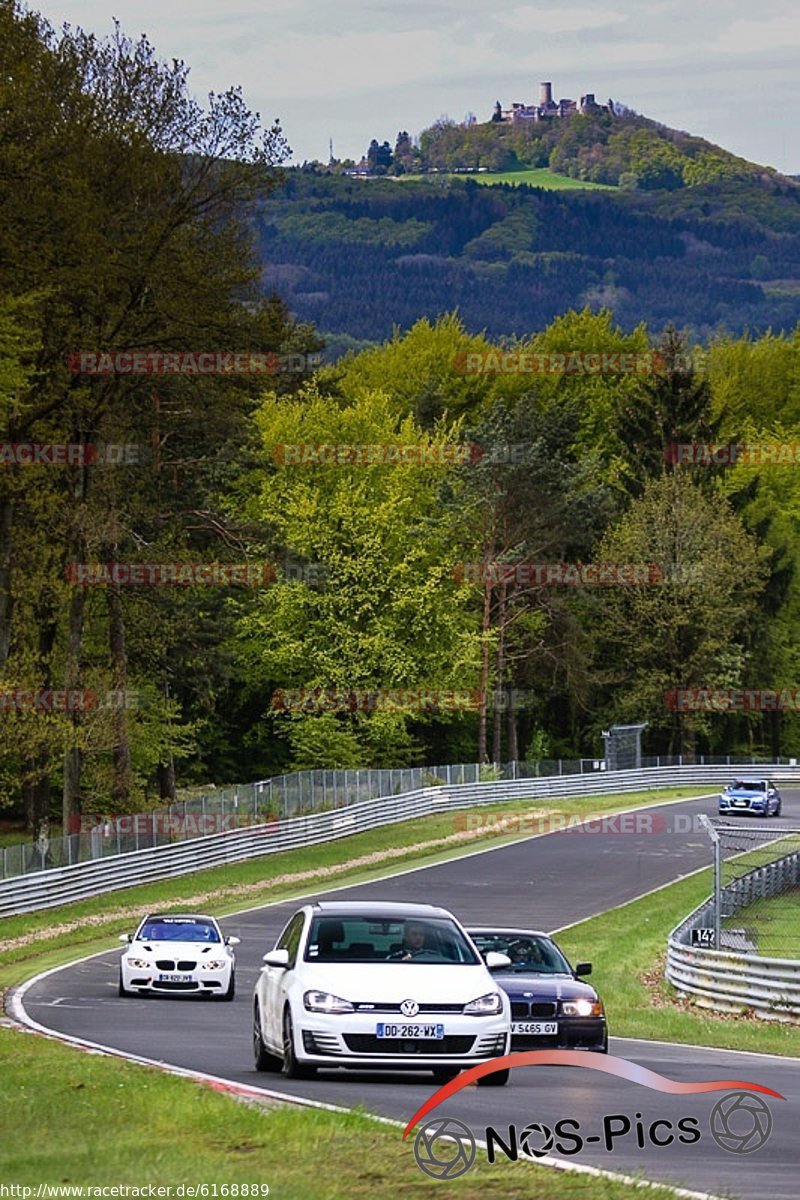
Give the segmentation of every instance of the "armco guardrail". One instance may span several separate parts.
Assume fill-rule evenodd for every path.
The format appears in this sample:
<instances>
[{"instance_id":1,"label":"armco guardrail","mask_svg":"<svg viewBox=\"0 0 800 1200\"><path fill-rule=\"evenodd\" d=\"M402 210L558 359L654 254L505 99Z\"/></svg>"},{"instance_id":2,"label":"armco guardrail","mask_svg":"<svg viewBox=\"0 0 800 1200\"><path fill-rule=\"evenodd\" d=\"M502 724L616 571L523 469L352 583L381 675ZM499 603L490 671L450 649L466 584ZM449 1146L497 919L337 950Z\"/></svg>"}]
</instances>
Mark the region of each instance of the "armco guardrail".
<instances>
[{"instance_id":1,"label":"armco guardrail","mask_svg":"<svg viewBox=\"0 0 800 1200\"><path fill-rule=\"evenodd\" d=\"M571 760L514 761L490 766L473 763L386 769L325 769L305 770L245 784L222 787L209 786L168 805L133 814L105 816L101 805L70 820L64 835L52 837L44 829L36 841L18 841L0 848L0 880L40 871L175 843L254 825L341 808L383 796L394 796L430 787L573 775L593 775L605 773L609 765L602 757ZM688 765L759 768L759 764L742 756L730 755L717 758L650 757L623 769L663 768Z\"/></svg>"},{"instance_id":2,"label":"armco guardrail","mask_svg":"<svg viewBox=\"0 0 800 1200\"><path fill-rule=\"evenodd\" d=\"M692 929L714 928L714 901L712 897L696 909L670 934L667 952L666 977L679 991L691 996L699 1006L730 1013L753 1012L766 1020L800 1016L800 961L767 957L731 949L711 949L690 945ZM722 916L730 917L756 899L775 895L797 885L800 880L800 852L794 851L742 875L721 890ZM784 830L782 826L772 826L770 833L777 836Z\"/></svg>"},{"instance_id":3,"label":"armco guardrail","mask_svg":"<svg viewBox=\"0 0 800 1200\"><path fill-rule=\"evenodd\" d=\"M478 784L431 787L391 797L386 796L334 810L186 841L40 872L0 882L0 916L45 909L106 892L294 848L317 844L382 826L440 812L514 800L603 795L684 785L716 785L730 778L730 766L691 766L613 772L589 776L560 776ZM800 779L800 767L759 766L761 776L778 779Z\"/></svg>"}]
</instances>

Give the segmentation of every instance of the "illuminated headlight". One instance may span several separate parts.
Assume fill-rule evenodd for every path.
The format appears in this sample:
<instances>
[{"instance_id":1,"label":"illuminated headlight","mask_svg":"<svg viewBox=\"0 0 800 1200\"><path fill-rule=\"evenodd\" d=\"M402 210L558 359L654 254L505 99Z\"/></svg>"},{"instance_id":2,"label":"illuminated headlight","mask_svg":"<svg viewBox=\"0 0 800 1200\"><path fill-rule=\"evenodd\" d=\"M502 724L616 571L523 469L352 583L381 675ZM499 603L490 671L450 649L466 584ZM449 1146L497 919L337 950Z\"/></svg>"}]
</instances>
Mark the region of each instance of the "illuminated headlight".
<instances>
[{"instance_id":1,"label":"illuminated headlight","mask_svg":"<svg viewBox=\"0 0 800 1200\"><path fill-rule=\"evenodd\" d=\"M562 1002L562 1010L565 1016L591 1017L590 1016L600 1017L604 1015L603 1005L599 1000L593 1001L583 998L573 1001L566 1001Z\"/></svg>"},{"instance_id":2,"label":"illuminated headlight","mask_svg":"<svg viewBox=\"0 0 800 1200\"><path fill-rule=\"evenodd\" d=\"M502 999L499 993L493 992L484 995L466 1004L463 1011L465 1015L493 1015L501 1013L503 1008Z\"/></svg>"},{"instance_id":3,"label":"illuminated headlight","mask_svg":"<svg viewBox=\"0 0 800 1200\"><path fill-rule=\"evenodd\" d=\"M202 969L207 970L218 970L222 969L227 965L227 961L224 959L216 960L204 961L202 965Z\"/></svg>"},{"instance_id":4,"label":"illuminated headlight","mask_svg":"<svg viewBox=\"0 0 800 1200\"><path fill-rule=\"evenodd\" d=\"M322 991L311 990L305 993L303 999L305 1008L312 1012L335 1013L346 1013L355 1011L352 1003L335 995Z\"/></svg>"},{"instance_id":5,"label":"illuminated headlight","mask_svg":"<svg viewBox=\"0 0 800 1200\"><path fill-rule=\"evenodd\" d=\"M146 959L130 957L126 959L126 964L131 968L142 970L150 969L151 963Z\"/></svg>"}]
</instances>

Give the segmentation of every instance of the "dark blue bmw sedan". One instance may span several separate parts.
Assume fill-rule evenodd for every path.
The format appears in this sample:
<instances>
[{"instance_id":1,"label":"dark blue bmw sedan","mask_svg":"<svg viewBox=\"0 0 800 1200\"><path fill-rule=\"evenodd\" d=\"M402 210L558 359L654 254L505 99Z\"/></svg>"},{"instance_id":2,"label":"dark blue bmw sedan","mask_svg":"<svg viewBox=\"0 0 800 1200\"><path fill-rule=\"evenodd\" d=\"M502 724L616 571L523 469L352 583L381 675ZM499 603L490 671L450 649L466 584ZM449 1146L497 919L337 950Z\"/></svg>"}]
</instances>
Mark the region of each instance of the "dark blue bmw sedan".
<instances>
[{"instance_id":1,"label":"dark blue bmw sedan","mask_svg":"<svg viewBox=\"0 0 800 1200\"><path fill-rule=\"evenodd\" d=\"M553 1048L591 1050L604 1053L608 1050L608 1034L603 1004L594 988L578 979L591 973L591 963L578 963L574 970L555 942L543 932L521 929L474 927L467 931L483 957L492 950L511 958L511 965L492 970L492 975L509 996L512 1010L511 1051Z\"/></svg>"}]
</instances>

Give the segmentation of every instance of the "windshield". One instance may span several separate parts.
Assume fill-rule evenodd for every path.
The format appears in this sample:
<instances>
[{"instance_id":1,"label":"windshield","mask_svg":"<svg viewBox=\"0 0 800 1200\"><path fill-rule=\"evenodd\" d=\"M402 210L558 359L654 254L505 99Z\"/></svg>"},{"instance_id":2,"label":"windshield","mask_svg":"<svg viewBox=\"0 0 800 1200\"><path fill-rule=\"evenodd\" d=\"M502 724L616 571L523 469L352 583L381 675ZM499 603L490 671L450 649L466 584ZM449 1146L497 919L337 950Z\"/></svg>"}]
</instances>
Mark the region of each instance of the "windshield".
<instances>
[{"instance_id":1,"label":"windshield","mask_svg":"<svg viewBox=\"0 0 800 1200\"><path fill-rule=\"evenodd\" d=\"M546 937L512 932L508 933L472 933L472 938L483 956L491 950L507 955L511 960L511 966L502 968L502 974L573 974L567 961L552 941Z\"/></svg>"},{"instance_id":2,"label":"windshield","mask_svg":"<svg viewBox=\"0 0 800 1200\"><path fill-rule=\"evenodd\" d=\"M731 790L755 791L756 792L764 791L765 787L765 783L761 781L737 780L731 786Z\"/></svg>"},{"instance_id":3,"label":"windshield","mask_svg":"<svg viewBox=\"0 0 800 1200\"><path fill-rule=\"evenodd\" d=\"M336 917L319 915L313 918L306 946L305 961L329 963L349 962L356 963L392 962L437 965L476 965L480 961L459 929L451 920L432 918L408 918L388 919L366 915Z\"/></svg>"},{"instance_id":4,"label":"windshield","mask_svg":"<svg viewBox=\"0 0 800 1200\"><path fill-rule=\"evenodd\" d=\"M194 918L156 918L145 921L137 934L137 940L148 941L175 941L220 943L220 936L213 925Z\"/></svg>"}]
</instances>

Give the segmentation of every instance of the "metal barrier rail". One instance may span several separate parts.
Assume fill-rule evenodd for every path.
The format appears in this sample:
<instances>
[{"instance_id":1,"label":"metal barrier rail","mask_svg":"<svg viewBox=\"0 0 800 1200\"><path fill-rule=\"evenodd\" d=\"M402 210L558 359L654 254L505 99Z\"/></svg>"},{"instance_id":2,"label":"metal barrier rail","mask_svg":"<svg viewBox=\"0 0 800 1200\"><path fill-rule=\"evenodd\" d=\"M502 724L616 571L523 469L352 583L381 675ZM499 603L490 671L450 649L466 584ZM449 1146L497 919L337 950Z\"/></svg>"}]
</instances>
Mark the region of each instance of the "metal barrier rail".
<instances>
[{"instance_id":1,"label":"metal barrier rail","mask_svg":"<svg viewBox=\"0 0 800 1200\"><path fill-rule=\"evenodd\" d=\"M585 758L577 760L516 761L492 766L474 763L390 769L304 770L260 781L218 788L213 785L164 807L111 817L103 815L102 807L73 818L61 836L43 833L36 842L21 840L0 848L0 880L87 861L162 846L276 820L283 820L344 807L383 796L394 796L430 787L554 777L605 774L608 765L603 758ZM689 759L655 755L625 769L666 768L676 766L718 766L726 772L741 766L760 771L761 765L739 755Z\"/></svg>"},{"instance_id":2,"label":"metal barrier rail","mask_svg":"<svg viewBox=\"0 0 800 1200\"><path fill-rule=\"evenodd\" d=\"M522 799L541 800L582 796L588 797L657 789L673 786L714 785L730 778L728 766L695 766L651 768L588 776L561 776L420 789L400 795L369 800L338 809L199 838L169 846L163 846L57 868L0 882L0 917L49 908L110 891L295 848L317 844L394 823L439 812ZM766 778L800 780L800 767L762 766L759 772Z\"/></svg>"},{"instance_id":3,"label":"metal barrier rail","mask_svg":"<svg viewBox=\"0 0 800 1200\"><path fill-rule=\"evenodd\" d=\"M715 906L713 896L697 908L671 932L668 941L666 971L666 979L682 993L692 996L698 1006L730 1013L750 1011L765 1019L779 1019L800 1016L800 961L762 956L747 952L690 945L692 929L714 927ZM800 850L753 869L721 889L721 916L731 916L754 900L778 894L789 886L796 887L800 876ZM792 827L770 826L770 835L778 837L782 833L800 832Z\"/></svg>"}]
</instances>

